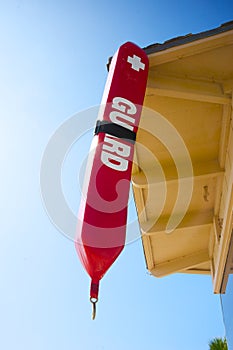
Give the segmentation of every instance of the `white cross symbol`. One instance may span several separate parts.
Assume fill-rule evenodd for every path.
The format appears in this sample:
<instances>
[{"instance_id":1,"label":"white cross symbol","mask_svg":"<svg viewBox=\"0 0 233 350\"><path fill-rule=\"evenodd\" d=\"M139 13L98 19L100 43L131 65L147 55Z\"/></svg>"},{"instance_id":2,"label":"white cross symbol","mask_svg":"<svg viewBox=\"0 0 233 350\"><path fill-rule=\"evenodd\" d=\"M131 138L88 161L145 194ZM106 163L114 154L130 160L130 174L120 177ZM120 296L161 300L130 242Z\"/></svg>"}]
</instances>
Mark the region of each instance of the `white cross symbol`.
<instances>
[{"instance_id":1,"label":"white cross symbol","mask_svg":"<svg viewBox=\"0 0 233 350\"><path fill-rule=\"evenodd\" d=\"M144 70L145 68L145 64L141 62L141 58L135 55L133 55L133 57L128 56L127 61L127 62L131 64L131 68L137 71L141 70L140 69Z\"/></svg>"}]
</instances>

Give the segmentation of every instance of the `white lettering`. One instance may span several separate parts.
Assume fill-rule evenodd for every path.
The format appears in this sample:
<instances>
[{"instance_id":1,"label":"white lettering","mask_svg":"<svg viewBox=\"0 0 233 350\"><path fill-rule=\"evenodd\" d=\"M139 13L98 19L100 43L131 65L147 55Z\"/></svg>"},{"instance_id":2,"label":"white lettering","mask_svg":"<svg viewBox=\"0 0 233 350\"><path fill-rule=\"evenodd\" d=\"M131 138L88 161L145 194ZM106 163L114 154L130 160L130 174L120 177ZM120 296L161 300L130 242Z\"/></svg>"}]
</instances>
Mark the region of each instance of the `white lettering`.
<instances>
[{"instance_id":1,"label":"white lettering","mask_svg":"<svg viewBox=\"0 0 233 350\"><path fill-rule=\"evenodd\" d=\"M113 97L113 102L112 107L122 112L129 114L135 114L137 110L135 105L130 101L124 98L120 97L115 97L114 99ZM127 105L129 107L126 111Z\"/></svg>"},{"instance_id":2,"label":"white lettering","mask_svg":"<svg viewBox=\"0 0 233 350\"><path fill-rule=\"evenodd\" d=\"M126 158L130 156L131 146L123 143L119 142L117 138L113 136L105 135L104 140L103 149L101 153L101 161L107 166L115 170L124 171L128 169L128 161ZM115 110L110 113L109 118L112 122L130 130L133 131L135 122L135 118L131 117L137 112L136 106L130 101L124 98L120 97L115 97L112 102L112 106Z\"/></svg>"},{"instance_id":3,"label":"white lettering","mask_svg":"<svg viewBox=\"0 0 233 350\"><path fill-rule=\"evenodd\" d=\"M129 146L118 141L117 140L114 136L111 136L105 135L104 142L108 143L110 145L105 144L103 145L103 149L108 151L112 153L115 153L120 156L124 157L128 157L130 154L130 146Z\"/></svg>"},{"instance_id":4,"label":"white lettering","mask_svg":"<svg viewBox=\"0 0 233 350\"><path fill-rule=\"evenodd\" d=\"M119 157L114 154L106 152L107 151L102 151L101 156L101 161L107 166L115 170L119 171L123 171L127 170L128 166L128 162L126 159Z\"/></svg>"}]
</instances>

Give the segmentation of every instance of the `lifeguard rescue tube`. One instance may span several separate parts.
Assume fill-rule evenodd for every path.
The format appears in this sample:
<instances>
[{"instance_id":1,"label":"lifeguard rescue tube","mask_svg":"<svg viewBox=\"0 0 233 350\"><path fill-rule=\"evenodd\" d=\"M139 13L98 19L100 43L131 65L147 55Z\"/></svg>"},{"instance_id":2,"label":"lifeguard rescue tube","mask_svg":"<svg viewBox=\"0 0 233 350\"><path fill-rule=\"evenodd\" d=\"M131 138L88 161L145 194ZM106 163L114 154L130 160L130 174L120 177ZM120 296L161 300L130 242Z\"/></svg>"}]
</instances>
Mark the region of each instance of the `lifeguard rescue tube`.
<instances>
[{"instance_id":1,"label":"lifeguard rescue tube","mask_svg":"<svg viewBox=\"0 0 233 350\"><path fill-rule=\"evenodd\" d=\"M99 282L124 248L126 234L127 210L134 148L146 87L148 72L148 58L143 50L131 42L127 42L120 47L112 59L100 109L85 175L85 180L80 207L78 215L77 235L75 246L82 263L91 278L90 297L94 307L98 299Z\"/></svg>"}]
</instances>

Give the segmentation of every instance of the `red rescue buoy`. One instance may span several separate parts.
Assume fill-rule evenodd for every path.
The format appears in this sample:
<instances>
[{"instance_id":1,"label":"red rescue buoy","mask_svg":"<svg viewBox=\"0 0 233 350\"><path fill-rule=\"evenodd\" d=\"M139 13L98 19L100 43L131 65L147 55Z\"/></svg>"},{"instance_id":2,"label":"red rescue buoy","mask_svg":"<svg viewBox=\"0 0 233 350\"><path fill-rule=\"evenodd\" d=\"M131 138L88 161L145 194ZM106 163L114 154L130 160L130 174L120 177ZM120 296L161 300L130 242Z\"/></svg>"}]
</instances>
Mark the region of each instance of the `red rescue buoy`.
<instances>
[{"instance_id":1,"label":"red rescue buoy","mask_svg":"<svg viewBox=\"0 0 233 350\"><path fill-rule=\"evenodd\" d=\"M82 263L91 278L90 299L93 304L93 319L95 315L95 305L98 300L99 282L109 268L120 254L124 247L126 234L127 210L135 139L138 128L146 87L148 72L148 58L143 50L131 42L127 42L120 47L112 59L100 109L85 175L85 180L78 217L77 234L75 246Z\"/></svg>"}]
</instances>

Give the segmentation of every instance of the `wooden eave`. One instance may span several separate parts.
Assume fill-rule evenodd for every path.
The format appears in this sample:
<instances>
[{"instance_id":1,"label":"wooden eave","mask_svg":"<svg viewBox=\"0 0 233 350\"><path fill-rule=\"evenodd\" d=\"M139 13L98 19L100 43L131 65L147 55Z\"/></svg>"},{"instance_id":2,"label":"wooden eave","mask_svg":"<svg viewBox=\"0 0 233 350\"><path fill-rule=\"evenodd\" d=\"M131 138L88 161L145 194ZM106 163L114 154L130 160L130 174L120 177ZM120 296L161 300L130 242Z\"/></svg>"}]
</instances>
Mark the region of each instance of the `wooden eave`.
<instances>
[{"instance_id":1,"label":"wooden eave","mask_svg":"<svg viewBox=\"0 0 233 350\"><path fill-rule=\"evenodd\" d=\"M233 132L232 109L233 67L233 24L228 25L227 30L213 31L205 36L201 35L193 40L183 37L181 44L167 43L167 48L147 48L150 65L149 75L144 105L145 109L138 133L132 179L135 199L138 213L147 268L154 276L159 277L178 272L208 274L212 275L215 293L220 292L230 243L232 227L233 184ZM175 215L184 217L172 231L167 232L167 225L175 207L178 193L181 188L184 192L185 185L190 184L190 174L184 173L187 164L183 149L175 143L172 147L172 139L175 132L184 144L191 160L193 174L191 178L193 188L189 204L185 208L179 207ZM172 126L166 136L161 136L163 129L159 131L160 115ZM179 174L177 164L183 169Z\"/></svg>"}]
</instances>

